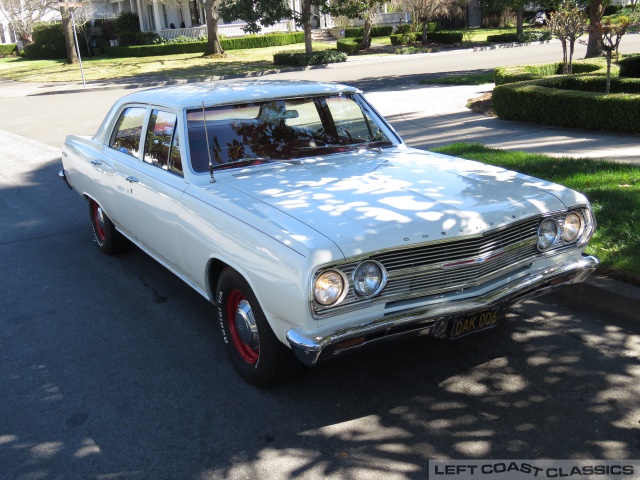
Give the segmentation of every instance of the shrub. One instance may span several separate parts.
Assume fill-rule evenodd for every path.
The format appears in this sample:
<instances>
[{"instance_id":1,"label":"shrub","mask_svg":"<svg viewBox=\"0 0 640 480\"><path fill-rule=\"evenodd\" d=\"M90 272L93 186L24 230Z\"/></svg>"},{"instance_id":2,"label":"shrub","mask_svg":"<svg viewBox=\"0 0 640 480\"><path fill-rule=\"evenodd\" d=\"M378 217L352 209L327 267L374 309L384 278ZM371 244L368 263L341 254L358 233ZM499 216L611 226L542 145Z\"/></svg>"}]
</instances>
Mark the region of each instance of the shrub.
<instances>
[{"instance_id":1,"label":"shrub","mask_svg":"<svg viewBox=\"0 0 640 480\"><path fill-rule=\"evenodd\" d=\"M149 45L162 43L162 39L154 32L127 31L123 31L118 34L118 44L124 47L128 46L145 45Z\"/></svg>"},{"instance_id":2,"label":"shrub","mask_svg":"<svg viewBox=\"0 0 640 480\"><path fill-rule=\"evenodd\" d=\"M529 43L537 41L545 41L551 38L551 32L545 31L543 32L526 32L521 35L517 35L516 33L508 33L492 35L487 35L487 41L494 43Z\"/></svg>"},{"instance_id":3,"label":"shrub","mask_svg":"<svg viewBox=\"0 0 640 480\"><path fill-rule=\"evenodd\" d=\"M401 34L408 33L411 31L412 25L410 24L401 24L396 27L395 32L397 34Z\"/></svg>"},{"instance_id":4,"label":"shrub","mask_svg":"<svg viewBox=\"0 0 640 480\"><path fill-rule=\"evenodd\" d=\"M394 34L390 35L391 44L397 46L404 45L415 42L417 38L417 34L414 32L409 32L401 34Z\"/></svg>"},{"instance_id":5,"label":"shrub","mask_svg":"<svg viewBox=\"0 0 640 480\"><path fill-rule=\"evenodd\" d=\"M354 37L356 38L346 38L337 40L337 50L345 53L348 55L354 55L358 54L363 38Z\"/></svg>"},{"instance_id":6,"label":"shrub","mask_svg":"<svg viewBox=\"0 0 640 480\"><path fill-rule=\"evenodd\" d=\"M441 32L432 32L428 33L428 40L434 42L448 44L453 44L461 42L463 37L463 33L459 31L443 31ZM419 34L420 42L422 36Z\"/></svg>"},{"instance_id":7,"label":"shrub","mask_svg":"<svg viewBox=\"0 0 640 480\"><path fill-rule=\"evenodd\" d=\"M495 81L496 85L532 80L554 75L558 75L562 73L562 62L555 63L501 67L495 69ZM585 73L604 72L606 67L604 62L593 60L587 60L583 61L577 61L573 63L573 73L578 74Z\"/></svg>"},{"instance_id":8,"label":"shrub","mask_svg":"<svg viewBox=\"0 0 640 480\"><path fill-rule=\"evenodd\" d=\"M304 66L343 62L347 60L347 54L337 50L326 50L319 52L314 52L310 54L307 54L303 52L282 52L274 54L274 64L278 65L295 66Z\"/></svg>"},{"instance_id":9,"label":"shrub","mask_svg":"<svg viewBox=\"0 0 640 480\"><path fill-rule=\"evenodd\" d=\"M25 57L32 60L37 59L60 59L66 57L66 48L64 36L62 29L61 23L39 23L34 27L33 36L34 43L25 47Z\"/></svg>"},{"instance_id":10,"label":"shrub","mask_svg":"<svg viewBox=\"0 0 640 480\"><path fill-rule=\"evenodd\" d=\"M380 37L389 36L393 31L394 26L376 26L371 27L371 37ZM364 28L345 28L344 31L345 38L364 37Z\"/></svg>"},{"instance_id":11,"label":"shrub","mask_svg":"<svg viewBox=\"0 0 640 480\"><path fill-rule=\"evenodd\" d=\"M640 133L640 95L629 93L604 94L591 91L566 90L558 87L570 87L575 81L582 89L589 79L570 80L572 76L563 76L497 86L493 92L493 111L501 118L505 119L589 129ZM620 81L620 88L629 91L640 91L640 81L633 79L627 79L625 88ZM600 82L607 80L599 76L594 82Z\"/></svg>"},{"instance_id":12,"label":"shrub","mask_svg":"<svg viewBox=\"0 0 640 480\"><path fill-rule=\"evenodd\" d=\"M0 55L11 55L17 52L17 44L0 44Z\"/></svg>"},{"instance_id":13,"label":"shrub","mask_svg":"<svg viewBox=\"0 0 640 480\"><path fill-rule=\"evenodd\" d=\"M131 12L123 12L115 19L115 26L117 34L119 35L124 32L140 32L140 26L138 14Z\"/></svg>"},{"instance_id":14,"label":"shrub","mask_svg":"<svg viewBox=\"0 0 640 480\"><path fill-rule=\"evenodd\" d=\"M176 54L204 53L207 41L199 41L184 43L167 43L156 45L149 45L125 47L120 46L116 47L105 47L105 55L112 57L137 57L156 56ZM296 32L294 33L288 33L272 35L256 35L227 39L221 39L220 44L224 50L259 48L263 47L285 45L304 42L304 32Z\"/></svg>"},{"instance_id":15,"label":"shrub","mask_svg":"<svg viewBox=\"0 0 640 480\"><path fill-rule=\"evenodd\" d=\"M640 78L640 55L633 56L627 57L617 62L620 69L619 74L622 77L627 77Z\"/></svg>"},{"instance_id":16,"label":"shrub","mask_svg":"<svg viewBox=\"0 0 640 480\"><path fill-rule=\"evenodd\" d=\"M603 16L610 16L618 14L621 11L623 7L622 5L609 5L605 7L603 14Z\"/></svg>"}]
</instances>

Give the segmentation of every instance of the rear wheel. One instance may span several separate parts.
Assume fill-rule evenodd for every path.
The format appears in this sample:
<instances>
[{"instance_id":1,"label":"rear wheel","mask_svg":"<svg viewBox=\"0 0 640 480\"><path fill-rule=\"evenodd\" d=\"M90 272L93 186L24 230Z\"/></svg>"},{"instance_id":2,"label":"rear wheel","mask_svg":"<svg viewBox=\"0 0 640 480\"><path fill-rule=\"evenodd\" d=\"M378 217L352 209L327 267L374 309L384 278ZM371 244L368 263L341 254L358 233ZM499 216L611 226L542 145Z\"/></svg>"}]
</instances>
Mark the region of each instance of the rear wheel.
<instances>
[{"instance_id":1,"label":"rear wheel","mask_svg":"<svg viewBox=\"0 0 640 480\"><path fill-rule=\"evenodd\" d=\"M93 200L89 200L89 211L95 240L100 250L106 254L115 254L124 250L127 245L127 240L117 229L98 203Z\"/></svg>"},{"instance_id":2,"label":"rear wheel","mask_svg":"<svg viewBox=\"0 0 640 480\"><path fill-rule=\"evenodd\" d=\"M219 320L228 354L232 364L243 379L254 386L267 387L288 381L299 371L301 364L295 357L292 351L278 340L267 321L257 300L247 282L235 270L227 269L222 272L218 282L217 295Z\"/></svg>"}]
</instances>

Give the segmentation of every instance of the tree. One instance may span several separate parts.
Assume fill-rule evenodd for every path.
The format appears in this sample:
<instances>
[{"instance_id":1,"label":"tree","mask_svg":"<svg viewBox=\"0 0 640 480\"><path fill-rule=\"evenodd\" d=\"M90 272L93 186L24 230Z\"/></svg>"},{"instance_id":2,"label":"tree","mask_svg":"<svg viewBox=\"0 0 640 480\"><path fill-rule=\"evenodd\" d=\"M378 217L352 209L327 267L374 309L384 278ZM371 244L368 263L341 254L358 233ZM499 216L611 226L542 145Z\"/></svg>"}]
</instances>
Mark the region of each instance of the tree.
<instances>
[{"instance_id":1,"label":"tree","mask_svg":"<svg viewBox=\"0 0 640 480\"><path fill-rule=\"evenodd\" d=\"M224 51L221 45L218 30L218 23L220 18L219 9L219 0L199 0L203 7L207 28L207 34L208 40L203 57L214 55L223 55Z\"/></svg>"},{"instance_id":2,"label":"tree","mask_svg":"<svg viewBox=\"0 0 640 480\"><path fill-rule=\"evenodd\" d=\"M563 54L563 74L572 74L572 62L575 43L578 37L584 34L587 28L587 18L578 5L575 0L566 0L561 3L556 12L550 14L548 22L551 34L559 38L562 44ZM569 46L569 51L567 51L567 42Z\"/></svg>"},{"instance_id":3,"label":"tree","mask_svg":"<svg viewBox=\"0 0 640 480\"><path fill-rule=\"evenodd\" d=\"M371 42L371 31L373 20L381 7L386 3L385 0L334 0L328 9L332 15L341 16L345 16L349 18L358 18L364 20L363 35L363 39L359 49L364 50L369 49Z\"/></svg>"},{"instance_id":4,"label":"tree","mask_svg":"<svg viewBox=\"0 0 640 480\"><path fill-rule=\"evenodd\" d=\"M426 45L428 40L427 36L429 23L433 21L439 16L449 17L456 7L456 0L402 0L403 7L412 12L414 20L421 26L422 32L422 44Z\"/></svg>"},{"instance_id":5,"label":"tree","mask_svg":"<svg viewBox=\"0 0 640 480\"><path fill-rule=\"evenodd\" d=\"M59 7L62 20L62 28L65 39L66 55L67 53L66 62L68 64L75 64L79 62L78 54L76 50L73 28L73 23L71 19L71 13L69 8L66 3L61 3Z\"/></svg>"},{"instance_id":6,"label":"tree","mask_svg":"<svg viewBox=\"0 0 640 480\"><path fill-rule=\"evenodd\" d=\"M304 32L306 53L312 53L311 24L311 7L315 6L324 11L328 9L328 0L302 0L301 12L294 11L285 0L263 0L258 2L253 0L223 0L218 10L220 17L230 20L240 19L248 24L243 29L249 33L258 33L262 27L272 26L282 19L290 19L303 28Z\"/></svg>"},{"instance_id":7,"label":"tree","mask_svg":"<svg viewBox=\"0 0 640 480\"><path fill-rule=\"evenodd\" d=\"M0 0L0 11L9 24L11 29L19 36L25 45L33 43L33 28L35 24L43 19L45 15L53 10L57 9L58 4L57 0Z\"/></svg>"},{"instance_id":8,"label":"tree","mask_svg":"<svg viewBox=\"0 0 640 480\"><path fill-rule=\"evenodd\" d=\"M516 34L519 36L523 35L524 31L524 17L523 13L525 4L529 5L529 2L524 0L481 0L481 5L483 12L487 11L492 12L500 12L507 9L513 11L516 16Z\"/></svg>"},{"instance_id":9,"label":"tree","mask_svg":"<svg viewBox=\"0 0 640 480\"><path fill-rule=\"evenodd\" d=\"M585 58L593 58L601 56L602 52L600 34L597 32L601 25L602 17L604 13L604 9L603 0L589 0L589 13L590 27Z\"/></svg>"},{"instance_id":10,"label":"tree","mask_svg":"<svg viewBox=\"0 0 640 480\"><path fill-rule=\"evenodd\" d=\"M613 52L617 50L623 36L631 25L630 19L626 16L622 16L617 18L614 24L609 18L606 22L603 22L596 26L592 24L591 29L594 30L600 40L601 48L606 53L607 63L607 70L606 93L610 93L610 74L611 60Z\"/></svg>"}]
</instances>

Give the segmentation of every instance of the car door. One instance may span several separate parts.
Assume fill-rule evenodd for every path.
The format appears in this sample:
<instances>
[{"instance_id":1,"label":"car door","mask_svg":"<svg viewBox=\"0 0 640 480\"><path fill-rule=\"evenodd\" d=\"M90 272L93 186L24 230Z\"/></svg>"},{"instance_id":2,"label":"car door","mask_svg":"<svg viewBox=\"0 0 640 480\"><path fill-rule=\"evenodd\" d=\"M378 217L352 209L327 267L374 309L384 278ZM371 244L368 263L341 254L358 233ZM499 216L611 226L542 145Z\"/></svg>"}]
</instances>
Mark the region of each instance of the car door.
<instances>
[{"instance_id":1,"label":"car door","mask_svg":"<svg viewBox=\"0 0 640 480\"><path fill-rule=\"evenodd\" d=\"M122 169L127 185L128 206L131 223L130 230L140 244L175 269L182 271L184 264L181 247L182 229L180 221L181 197L188 184L184 180L182 165L181 140L177 113L159 108L150 108L142 139L143 147L137 161L127 163Z\"/></svg>"}]
</instances>

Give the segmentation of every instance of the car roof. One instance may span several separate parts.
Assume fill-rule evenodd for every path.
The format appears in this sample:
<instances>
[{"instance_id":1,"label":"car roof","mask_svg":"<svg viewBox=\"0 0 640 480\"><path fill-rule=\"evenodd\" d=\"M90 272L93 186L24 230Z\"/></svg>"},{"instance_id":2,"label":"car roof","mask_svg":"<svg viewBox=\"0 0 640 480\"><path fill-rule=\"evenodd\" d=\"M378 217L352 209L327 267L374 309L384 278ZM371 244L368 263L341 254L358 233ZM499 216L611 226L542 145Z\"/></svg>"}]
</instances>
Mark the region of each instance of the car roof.
<instances>
[{"instance_id":1,"label":"car roof","mask_svg":"<svg viewBox=\"0 0 640 480\"><path fill-rule=\"evenodd\" d=\"M196 108L201 108L203 104L208 107L212 106L284 98L319 95L330 95L342 93L362 93L358 88L339 84L292 80L288 81L281 80L277 81L250 80L248 81L221 81L158 87L144 90L130 94L122 98L120 102L129 103L142 103L162 106L178 110Z\"/></svg>"}]
</instances>

